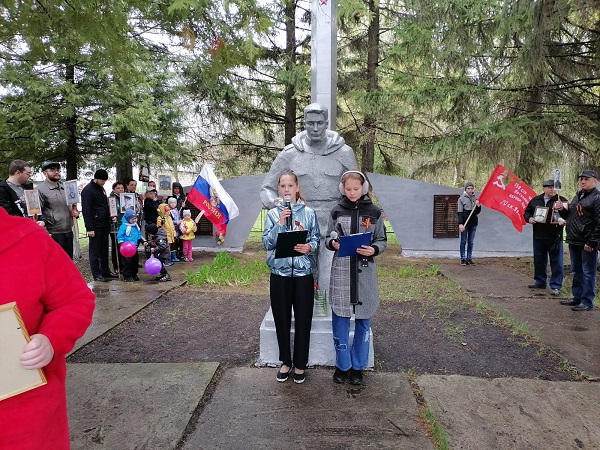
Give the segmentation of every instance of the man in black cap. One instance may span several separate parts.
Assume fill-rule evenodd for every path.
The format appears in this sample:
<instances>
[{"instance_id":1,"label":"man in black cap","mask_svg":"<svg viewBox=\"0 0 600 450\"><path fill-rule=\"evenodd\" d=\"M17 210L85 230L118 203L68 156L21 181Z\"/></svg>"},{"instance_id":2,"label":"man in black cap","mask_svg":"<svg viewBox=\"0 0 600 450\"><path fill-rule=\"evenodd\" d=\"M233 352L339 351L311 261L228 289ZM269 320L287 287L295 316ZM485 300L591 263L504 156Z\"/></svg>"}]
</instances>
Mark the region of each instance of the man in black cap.
<instances>
[{"instance_id":1,"label":"man in black cap","mask_svg":"<svg viewBox=\"0 0 600 450\"><path fill-rule=\"evenodd\" d=\"M534 273L534 283L527 286L532 289L546 289L548 258L550 262L551 274L550 283L551 295L559 295L564 276L563 265L563 229L566 222L567 210L563 208L555 213L554 205L563 202L567 202L566 198L557 196L554 180L547 180L543 182L543 193L531 199L524 212L524 218L526 222L533 225L533 251Z\"/></svg>"},{"instance_id":2,"label":"man in black cap","mask_svg":"<svg viewBox=\"0 0 600 450\"><path fill-rule=\"evenodd\" d=\"M110 271L108 260L110 223L116 221L116 218L111 218L109 210L108 201L104 187L108 177L107 171L103 169L98 169L89 184L85 186L81 193L82 210L86 229L89 240L89 261L92 274L95 281L106 282L110 278L118 278L117 274Z\"/></svg>"},{"instance_id":3,"label":"man in black cap","mask_svg":"<svg viewBox=\"0 0 600 450\"><path fill-rule=\"evenodd\" d=\"M46 179L37 186L41 202L42 218L50 235L67 253L72 260L73 258L73 230L72 232L73 219L79 216L76 203L68 206L64 187L59 182L61 178L61 167L59 162L44 162L42 165L42 171Z\"/></svg>"},{"instance_id":4,"label":"man in black cap","mask_svg":"<svg viewBox=\"0 0 600 450\"><path fill-rule=\"evenodd\" d=\"M583 170L578 178L580 189L573 199L568 209L566 241L569 245L571 271L573 275L572 291L573 299L561 301L561 304L572 306L573 311L590 311L594 309L595 288L597 265L597 252L600 241L600 193L597 189L598 175L595 170ZM557 205L559 210L562 205Z\"/></svg>"}]
</instances>

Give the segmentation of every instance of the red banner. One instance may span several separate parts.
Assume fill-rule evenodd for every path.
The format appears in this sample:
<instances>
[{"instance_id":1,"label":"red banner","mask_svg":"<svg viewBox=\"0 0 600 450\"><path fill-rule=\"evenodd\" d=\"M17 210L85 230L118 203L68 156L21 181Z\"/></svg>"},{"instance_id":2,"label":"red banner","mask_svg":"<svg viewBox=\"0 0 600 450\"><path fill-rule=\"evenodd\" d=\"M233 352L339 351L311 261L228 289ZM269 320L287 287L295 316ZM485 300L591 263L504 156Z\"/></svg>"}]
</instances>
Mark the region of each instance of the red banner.
<instances>
[{"instance_id":1,"label":"red banner","mask_svg":"<svg viewBox=\"0 0 600 450\"><path fill-rule=\"evenodd\" d=\"M479 202L489 208L499 211L508 217L519 232L522 232L523 227L526 223L523 217L523 214L530 200L538 194L506 168L500 165L497 165L480 195Z\"/></svg>"}]
</instances>

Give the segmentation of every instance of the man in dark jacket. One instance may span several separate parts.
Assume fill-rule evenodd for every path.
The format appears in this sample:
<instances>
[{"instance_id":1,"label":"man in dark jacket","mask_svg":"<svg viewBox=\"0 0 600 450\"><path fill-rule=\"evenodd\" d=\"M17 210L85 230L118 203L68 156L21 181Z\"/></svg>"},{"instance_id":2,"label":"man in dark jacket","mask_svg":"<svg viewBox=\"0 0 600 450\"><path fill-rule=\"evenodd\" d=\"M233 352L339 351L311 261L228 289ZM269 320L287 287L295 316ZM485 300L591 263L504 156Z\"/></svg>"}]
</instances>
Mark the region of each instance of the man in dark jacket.
<instances>
[{"instance_id":1,"label":"man in dark jacket","mask_svg":"<svg viewBox=\"0 0 600 450\"><path fill-rule=\"evenodd\" d=\"M474 193L474 184L468 181L465 185L465 189L461 197L459 197L457 204L457 218L460 234L460 251L461 265L474 265L472 255L476 230L478 223L478 215L481 210L480 204Z\"/></svg>"},{"instance_id":2,"label":"man in dark jacket","mask_svg":"<svg viewBox=\"0 0 600 450\"><path fill-rule=\"evenodd\" d=\"M85 186L81 193L82 211L87 234L89 238L89 260L91 271L95 281L106 282L110 278L118 278L118 275L110 271L108 260L110 221L116 221L115 216L111 219L109 210L108 201L104 187L104 185L108 179L108 175L107 171L103 169L99 169L94 173L94 178L89 184Z\"/></svg>"},{"instance_id":3,"label":"man in dark jacket","mask_svg":"<svg viewBox=\"0 0 600 450\"><path fill-rule=\"evenodd\" d=\"M554 205L560 202L567 202L567 198L559 197L556 193L554 180L545 180L543 184L543 193L531 199L524 212L524 220L533 225L533 251L534 273L534 283L527 287L534 289L546 289L548 257L550 261L551 272L550 283L551 295L559 295L562 286L564 274L563 269L563 229L567 212L566 208L557 213L562 213L564 217L554 215ZM539 214L540 210L543 214Z\"/></svg>"},{"instance_id":4,"label":"man in dark jacket","mask_svg":"<svg viewBox=\"0 0 600 450\"><path fill-rule=\"evenodd\" d=\"M27 217L27 213L24 194L24 184L28 183L32 173L31 165L27 162L22 160L13 160L9 167L9 177L5 180L0 180L0 206L6 210L9 215Z\"/></svg>"},{"instance_id":5,"label":"man in dark jacket","mask_svg":"<svg viewBox=\"0 0 600 450\"><path fill-rule=\"evenodd\" d=\"M590 311L594 309L595 288L597 265L597 251L600 240L600 193L597 189L598 175L594 170L584 170L579 176L579 185L581 189L575 196L569 206L567 222L567 234L566 241L569 245L569 249L571 265L571 271L573 275L572 291L573 299L563 301L559 303L571 306L573 311ZM563 206L559 204L557 209Z\"/></svg>"}]
</instances>

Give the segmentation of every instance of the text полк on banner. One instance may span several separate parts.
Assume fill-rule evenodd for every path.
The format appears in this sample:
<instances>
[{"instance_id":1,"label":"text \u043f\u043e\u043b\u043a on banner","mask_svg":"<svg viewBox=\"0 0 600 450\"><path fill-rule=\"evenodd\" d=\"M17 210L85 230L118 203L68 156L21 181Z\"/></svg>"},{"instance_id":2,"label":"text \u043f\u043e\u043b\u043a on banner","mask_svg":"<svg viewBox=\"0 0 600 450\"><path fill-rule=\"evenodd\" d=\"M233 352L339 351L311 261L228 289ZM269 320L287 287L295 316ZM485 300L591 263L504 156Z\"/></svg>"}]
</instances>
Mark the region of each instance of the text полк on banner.
<instances>
[{"instance_id":1,"label":"text \u043f\u043e\u043b\u043a on banner","mask_svg":"<svg viewBox=\"0 0 600 450\"><path fill-rule=\"evenodd\" d=\"M519 232L522 232L523 227L526 223L523 214L530 200L537 194L519 178L503 166L497 165L481 193L479 198L479 202L489 208L499 211L508 217Z\"/></svg>"}]
</instances>

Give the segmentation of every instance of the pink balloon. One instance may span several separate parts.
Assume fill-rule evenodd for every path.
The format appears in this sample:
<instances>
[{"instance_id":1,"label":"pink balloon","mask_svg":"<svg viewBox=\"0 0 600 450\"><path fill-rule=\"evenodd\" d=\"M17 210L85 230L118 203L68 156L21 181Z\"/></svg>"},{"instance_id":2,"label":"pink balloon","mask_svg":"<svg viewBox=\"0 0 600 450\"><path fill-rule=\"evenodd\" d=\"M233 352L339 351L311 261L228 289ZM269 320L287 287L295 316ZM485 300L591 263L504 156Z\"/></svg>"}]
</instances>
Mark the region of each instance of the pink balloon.
<instances>
[{"instance_id":1,"label":"pink balloon","mask_svg":"<svg viewBox=\"0 0 600 450\"><path fill-rule=\"evenodd\" d=\"M126 257L124 258L129 258L133 256L137 251L137 247L131 242L123 242L120 246L119 250L122 256Z\"/></svg>"},{"instance_id":2,"label":"pink balloon","mask_svg":"<svg viewBox=\"0 0 600 450\"><path fill-rule=\"evenodd\" d=\"M157 258L153 257L150 257L145 263L145 271L150 275L156 275L160 272L162 268L162 264Z\"/></svg>"}]
</instances>

